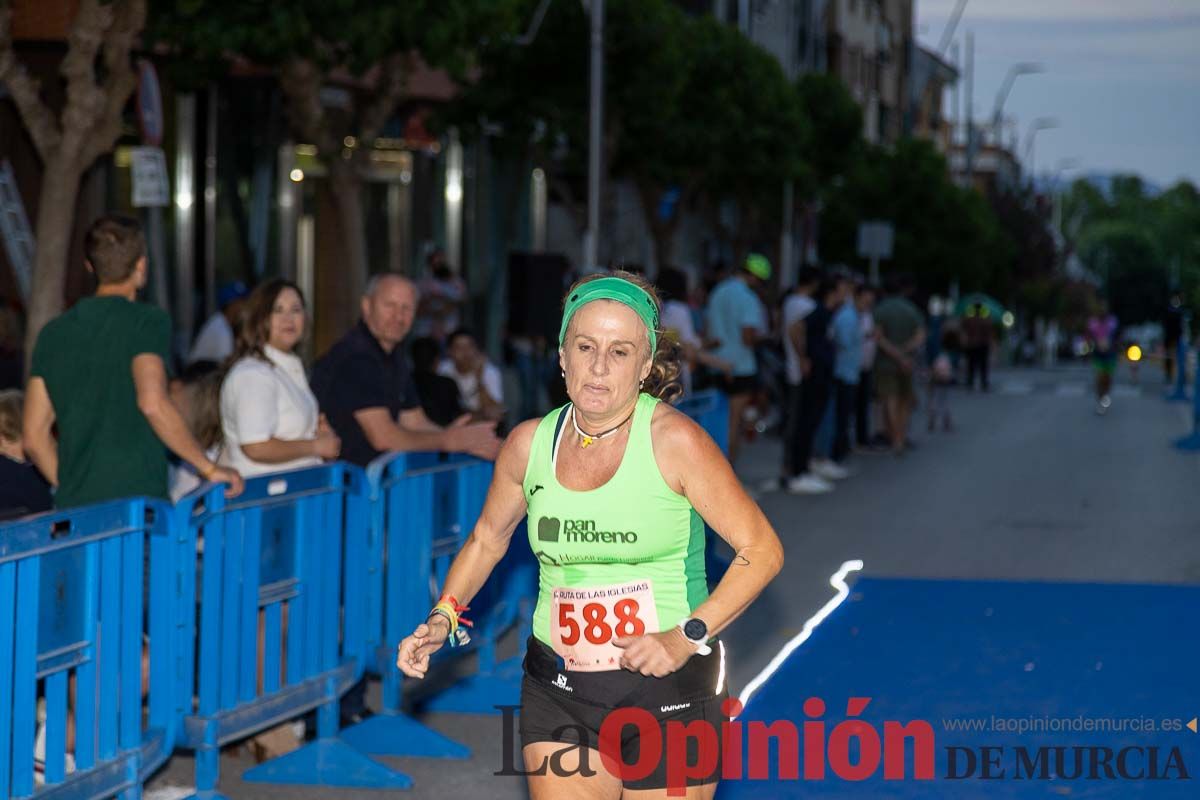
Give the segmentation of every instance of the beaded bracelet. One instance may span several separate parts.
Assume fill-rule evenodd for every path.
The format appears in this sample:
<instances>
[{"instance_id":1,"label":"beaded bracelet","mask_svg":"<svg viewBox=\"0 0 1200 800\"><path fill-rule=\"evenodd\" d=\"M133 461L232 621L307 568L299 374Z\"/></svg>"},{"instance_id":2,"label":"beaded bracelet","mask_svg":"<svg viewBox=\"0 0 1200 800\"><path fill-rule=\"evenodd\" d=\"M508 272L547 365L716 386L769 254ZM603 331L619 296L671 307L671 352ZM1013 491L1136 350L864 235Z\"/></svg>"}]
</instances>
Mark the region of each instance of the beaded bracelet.
<instances>
[{"instance_id":1,"label":"beaded bracelet","mask_svg":"<svg viewBox=\"0 0 1200 800\"><path fill-rule=\"evenodd\" d=\"M464 617L459 616L463 612L468 611L469 607L460 605L453 595L444 594L430 612L429 616L437 615L445 618L451 627L447 638L452 648L468 644L471 640L468 632L460 626L472 627L473 623Z\"/></svg>"}]
</instances>

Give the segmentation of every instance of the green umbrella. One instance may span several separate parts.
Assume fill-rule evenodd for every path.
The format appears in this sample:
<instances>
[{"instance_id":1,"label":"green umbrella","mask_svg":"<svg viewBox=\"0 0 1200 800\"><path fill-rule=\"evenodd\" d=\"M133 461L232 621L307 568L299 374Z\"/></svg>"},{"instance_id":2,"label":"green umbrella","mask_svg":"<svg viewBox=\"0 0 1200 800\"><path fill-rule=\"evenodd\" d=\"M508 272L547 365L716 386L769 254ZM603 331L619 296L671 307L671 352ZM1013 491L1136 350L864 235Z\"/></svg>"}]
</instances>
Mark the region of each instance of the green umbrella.
<instances>
[{"instance_id":1,"label":"green umbrella","mask_svg":"<svg viewBox=\"0 0 1200 800\"><path fill-rule=\"evenodd\" d=\"M1006 310L1004 306L994 298L984 293L972 293L960 298L955 308L955 315L961 317L974 316L976 304L981 306L983 315L1000 325Z\"/></svg>"}]
</instances>

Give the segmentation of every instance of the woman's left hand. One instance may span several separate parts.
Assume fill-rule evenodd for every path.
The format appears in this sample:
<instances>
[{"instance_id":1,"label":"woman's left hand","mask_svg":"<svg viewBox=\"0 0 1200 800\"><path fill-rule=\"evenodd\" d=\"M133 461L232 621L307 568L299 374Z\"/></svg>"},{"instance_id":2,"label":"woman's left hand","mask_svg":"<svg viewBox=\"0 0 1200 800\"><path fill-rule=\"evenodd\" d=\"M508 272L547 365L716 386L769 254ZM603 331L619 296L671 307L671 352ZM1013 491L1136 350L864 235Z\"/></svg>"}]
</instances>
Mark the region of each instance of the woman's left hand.
<instances>
[{"instance_id":1,"label":"woman's left hand","mask_svg":"<svg viewBox=\"0 0 1200 800\"><path fill-rule=\"evenodd\" d=\"M696 651L695 645L688 641L677 627L664 632L640 636L618 637L612 643L624 651L620 660L620 667L643 675L661 678L673 673L683 666Z\"/></svg>"}]
</instances>

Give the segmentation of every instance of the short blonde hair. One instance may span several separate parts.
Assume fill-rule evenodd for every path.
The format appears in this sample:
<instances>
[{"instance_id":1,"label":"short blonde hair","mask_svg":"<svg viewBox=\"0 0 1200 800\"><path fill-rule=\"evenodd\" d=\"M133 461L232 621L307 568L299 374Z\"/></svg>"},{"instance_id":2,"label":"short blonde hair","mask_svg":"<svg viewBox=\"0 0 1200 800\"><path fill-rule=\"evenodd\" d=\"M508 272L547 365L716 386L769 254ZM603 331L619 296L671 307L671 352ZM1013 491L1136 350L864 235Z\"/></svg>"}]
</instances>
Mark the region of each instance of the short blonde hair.
<instances>
[{"instance_id":1,"label":"short blonde hair","mask_svg":"<svg viewBox=\"0 0 1200 800\"><path fill-rule=\"evenodd\" d=\"M0 440L15 442L22 442L23 406L23 394L21 390L14 389L0 391Z\"/></svg>"}]
</instances>

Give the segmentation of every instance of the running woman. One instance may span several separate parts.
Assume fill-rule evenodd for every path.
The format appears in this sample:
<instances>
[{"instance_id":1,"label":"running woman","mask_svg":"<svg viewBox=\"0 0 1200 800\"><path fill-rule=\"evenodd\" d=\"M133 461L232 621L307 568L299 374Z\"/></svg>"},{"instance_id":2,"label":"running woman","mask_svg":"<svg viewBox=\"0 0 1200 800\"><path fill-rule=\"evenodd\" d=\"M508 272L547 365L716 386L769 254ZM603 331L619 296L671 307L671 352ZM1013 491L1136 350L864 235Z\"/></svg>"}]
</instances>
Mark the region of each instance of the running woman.
<instances>
[{"instance_id":1,"label":"running woman","mask_svg":"<svg viewBox=\"0 0 1200 800\"><path fill-rule=\"evenodd\" d=\"M653 288L637 276L619 272L615 276L589 275L570 289L565 300L559 354L570 402L543 418L520 424L504 443L481 518L449 571L440 603L399 647L398 666L407 676L424 678L431 654L460 633L458 616L505 554L515 527L527 514L529 542L540 563L539 595L525 661L520 728L526 765L531 797L666 797L667 782L665 758L643 779L622 781L601 759L599 731L613 709L636 707L652 714L665 740L666 722L707 722L719 735L726 698L724 648L717 635L743 613L783 566L782 545L763 513L745 492L720 449L696 423L661 400L677 391L678 362L659 328L660 305ZM704 559L704 522L729 543L737 556L712 594L708 595ZM622 729L618 752L625 765L637 764L642 744L636 726ZM688 780L687 797L712 798L720 772L719 761L710 774Z\"/></svg>"},{"instance_id":2,"label":"running woman","mask_svg":"<svg viewBox=\"0 0 1200 800\"><path fill-rule=\"evenodd\" d=\"M1111 405L1111 388L1117 362L1116 335L1119 324L1117 318L1110 313L1107 301L1102 301L1099 313L1087 321L1087 337L1093 348L1092 359L1096 377L1095 387L1096 399L1096 414L1105 414Z\"/></svg>"}]
</instances>

